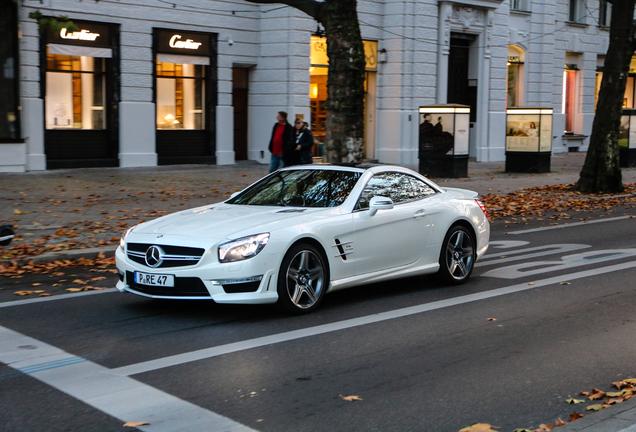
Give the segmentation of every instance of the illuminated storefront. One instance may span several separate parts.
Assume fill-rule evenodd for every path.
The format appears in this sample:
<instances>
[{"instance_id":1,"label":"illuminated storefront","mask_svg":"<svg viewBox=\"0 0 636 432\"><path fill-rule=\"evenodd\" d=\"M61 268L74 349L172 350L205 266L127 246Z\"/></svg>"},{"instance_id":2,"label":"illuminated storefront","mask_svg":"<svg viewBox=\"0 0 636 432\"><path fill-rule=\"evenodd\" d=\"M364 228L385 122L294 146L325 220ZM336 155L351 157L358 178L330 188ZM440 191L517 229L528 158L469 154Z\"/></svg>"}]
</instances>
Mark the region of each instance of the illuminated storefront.
<instances>
[{"instance_id":1,"label":"illuminated storefront","mask_svg":"<svg viewBox=\"0 0 636 432\"><path fill-rule=\"evenodd\" d=\"M42 92L45 103L45 151L48 168L118 166L118 130L117 103L119 98L118 59L117 26L91 22L73 21L78 30L63 28L59 31L49 31L41 49Z\"/></svg>"},{"instance_id":2,"label":"illuminated storefront","mask_svg":"<svg viewBox=\"0 0 636 432\"><path fill-rule=\"evenodd\" d=\"M326 38L311 36L310 70L310 88L311 128L315 138L320 142L324 142L325 137L326 111L328 67L327 47ZM365 74L365 136L364 153L367 158L374 158L375 142L375 123L376 91L377 53L377 41L363 41L366 61ZM318 151L318 147L314 147L314 153Z\"/></svg>"},{"instance_id":3,"label":"illuminated storefront","mask_svg":"<svg viewBox=\"0 0 636 432\"><path fill-rule=\"evenodd\" d=\"M216 78L216 38L215 34L156 29L155 34L156 64L155 73L156 133L156 148L159 164L192 163L215 163L215 130Z\"/></svg>"}]
</instances>

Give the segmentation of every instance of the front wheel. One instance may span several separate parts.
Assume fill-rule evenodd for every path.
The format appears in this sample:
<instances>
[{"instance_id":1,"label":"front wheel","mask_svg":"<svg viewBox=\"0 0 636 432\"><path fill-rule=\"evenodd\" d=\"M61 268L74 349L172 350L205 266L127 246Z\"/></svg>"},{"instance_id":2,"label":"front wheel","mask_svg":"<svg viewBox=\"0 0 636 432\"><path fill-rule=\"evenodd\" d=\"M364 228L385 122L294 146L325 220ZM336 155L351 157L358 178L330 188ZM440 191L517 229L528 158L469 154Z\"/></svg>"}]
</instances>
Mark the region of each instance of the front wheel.
<instances>
[{"instance_id":1,"label":"front wheel","mask_svg":"<svg viewBox=\"0 0 636 432\"><path fill-rule=\"evenodd\" d=\"M277 289L279 298L277 304L284 312L295 314L305 314L311 312L317 308L323 297L328 285L328 270L325 258L321 252L313 246L308 244L299 244L294 246L288 251L283 260L279 272Z\"/></svg>"},{"instance_id":2,"label":"front wheel","mask_svg":"<svg viewBox=\"0 0 636 432\"><path fill-rule=\"evenodd\" d=\"M446 235L443 242L439 260L440 268L437 274L441 281L447 284L456 285L463 283L469 278L473 270L475 258L475 246L474 241L470 233L465 227L459 225L451 228Z\"/></svg>"}]
</instances>

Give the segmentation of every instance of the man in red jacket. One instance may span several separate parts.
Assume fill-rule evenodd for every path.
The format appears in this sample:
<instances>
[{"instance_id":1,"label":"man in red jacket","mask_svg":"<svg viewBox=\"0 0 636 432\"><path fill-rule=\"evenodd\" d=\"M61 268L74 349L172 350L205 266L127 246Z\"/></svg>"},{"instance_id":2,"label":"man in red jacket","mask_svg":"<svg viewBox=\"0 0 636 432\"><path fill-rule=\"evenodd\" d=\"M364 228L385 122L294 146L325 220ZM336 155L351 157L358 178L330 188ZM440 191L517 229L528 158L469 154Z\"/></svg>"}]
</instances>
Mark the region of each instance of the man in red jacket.
<instances>
[{"instance_id":1,"label":"man in red jacket","mask_svg":"<svg viewBox=\"0 0 636 432\"><path fill-rule=\"evenodd\" d=\"M272 134L268 148L271 153L271 158L269 172L272 172L284 166L283 159L283 154L285 146L288 142L293 129L291 125L287 121L287 113L283 111L279 111L277 118L277 123L273 126Z\"/></svg>"}]
</instances>

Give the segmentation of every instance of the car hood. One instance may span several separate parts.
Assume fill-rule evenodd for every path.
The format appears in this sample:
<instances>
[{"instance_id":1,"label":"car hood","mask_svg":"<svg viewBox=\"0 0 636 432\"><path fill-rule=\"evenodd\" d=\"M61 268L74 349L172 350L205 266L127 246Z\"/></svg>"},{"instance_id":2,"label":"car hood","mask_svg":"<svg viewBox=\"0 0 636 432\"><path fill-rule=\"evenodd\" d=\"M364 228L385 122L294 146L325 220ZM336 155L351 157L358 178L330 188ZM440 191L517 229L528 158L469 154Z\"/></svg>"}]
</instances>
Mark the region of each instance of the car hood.
<instances>
[{"instance_id":1,"label":"car hood","mask_svg":"<svg viewBox=\"0 0 636 432\"><path fill-rule=\"evenodd\" d=\"M241 234L248 235L271 231L295 223L293 220L306 219L309 214L314 214L327 210L323 208L311 208L233 205L222 203L183 211L159 218L136 227L133 232L137 234L159 234L211 239L236 238L235 234Z\"/></svg>"}]
</instances>

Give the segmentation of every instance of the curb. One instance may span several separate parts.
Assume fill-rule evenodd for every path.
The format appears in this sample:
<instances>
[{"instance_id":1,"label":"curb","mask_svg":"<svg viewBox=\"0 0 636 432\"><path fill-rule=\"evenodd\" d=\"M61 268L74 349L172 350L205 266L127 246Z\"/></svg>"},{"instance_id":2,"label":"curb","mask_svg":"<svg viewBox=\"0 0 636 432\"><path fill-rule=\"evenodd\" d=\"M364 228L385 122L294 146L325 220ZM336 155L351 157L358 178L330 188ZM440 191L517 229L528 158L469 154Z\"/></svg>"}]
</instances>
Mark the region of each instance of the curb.
<instances>
[{"instance_id":1,"label":"curb","mask_svg":"<svg viewBox=\"0 0 636 432\"><path fill-rule=\"evenodd\" d=\"M77 260L81 258L88 259L93 259L98 258L99 254L102 253L107 257L114 256L116 249L111 246L101 247L70 250L58 252L50 252L35 256L29 256L16 259L6 259L0 260L0 264L10 264L15 262L19 265L25 265L31 262L39 263L69 260Z\"/></svg>"},{"instance_id":2,"label":"curb","mask_svg":"<svg viewBox=\"0 0 636 432\"><path fill-rule=\"evenodd\" d=\"M620 404L606 408L601 411L588 414L583 418L574 421L558 428L558 432L619 432L636 431L634 427L636 420L636 397Z\"/></svg>"}]
</instances>

